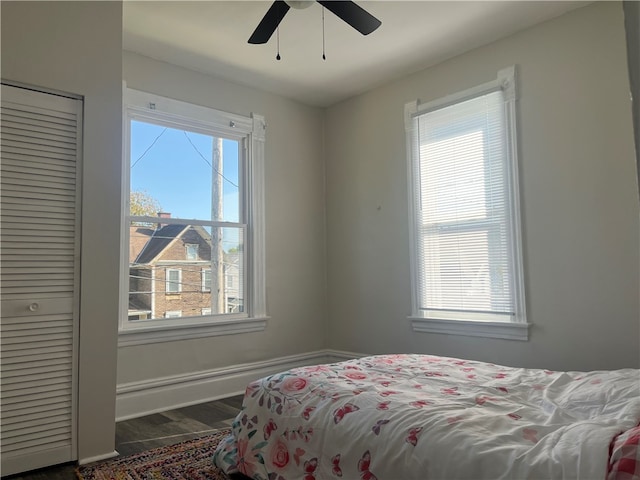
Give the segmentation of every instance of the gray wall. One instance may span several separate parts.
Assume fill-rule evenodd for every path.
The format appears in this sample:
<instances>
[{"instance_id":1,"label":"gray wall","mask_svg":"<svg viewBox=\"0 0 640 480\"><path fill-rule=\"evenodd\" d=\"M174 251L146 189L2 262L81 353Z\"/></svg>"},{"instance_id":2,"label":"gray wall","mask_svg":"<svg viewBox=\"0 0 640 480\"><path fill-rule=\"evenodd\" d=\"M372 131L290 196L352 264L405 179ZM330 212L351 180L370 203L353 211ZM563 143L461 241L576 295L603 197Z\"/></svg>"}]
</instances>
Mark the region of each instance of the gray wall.
<instances>
[{"instance_id":1,"label":"gray wall","mask_svg":"<svg viewBox=\"0 0 640 480\"><path fill-rule=\"evenodd\" d=\"M79 395L78 429L79 457L86 458L114 451L115 429L114 419L115 413L116 356L118 301L118 266L120 223L121 123L122 69L121 65L122 33L122 4L116 1L98 2L1 2L2 79L84 95L84 121L82 231Z\"/></svg>"},{"instance_id":2,"label":"gray wall","mask_svg":"<svg viewBox=\"0 0 640 480\"><path fill-rule=\"evenodd\" d=\"M639 187L640 187L640 2L627 0L623 2L623 7L625 18L625 27L627 43L627 55L629 66L629 73L633 103L633 113L635 137L636 155L637 162Z\"/></svg>"},{"instance_id":3,"label":"gray wall","mask_svg":"<svg viewBox=\"0 0 640 480\"><path fill-rule=\"evenodd\" d=\"M639 295L639 212L622 8L619 2L598 2L329 108L326 115L327 231L330 347L357 352L418 352L477 359L519 366L574 370L640 366ZM520 75L519 130L520 164L528 320L533 323L529 342L417 333L410 329L410 288L407 183L403 104L417 98L426 102L494 79L498 69L516 64Z\"/></svg>"},{"instance_id":4,"label":"gray wall","mask_svg":"<svg viewBox=\"0 0 640 480\"><path fill-rule=\"evenodd\" d=\"M172 375L177 375L318 350L326 346L325 232L324 173L322 138L322 110L305 106L284 98L220 80L189 70L129 52L123 52L123 75L128 87L241 115L248 115L253 112L265 115L266 122L266 259L267 311L270 316L265 332L213 337L120 348L118 354L118 384L142 381Z\"/></svg>"}]
</instances>

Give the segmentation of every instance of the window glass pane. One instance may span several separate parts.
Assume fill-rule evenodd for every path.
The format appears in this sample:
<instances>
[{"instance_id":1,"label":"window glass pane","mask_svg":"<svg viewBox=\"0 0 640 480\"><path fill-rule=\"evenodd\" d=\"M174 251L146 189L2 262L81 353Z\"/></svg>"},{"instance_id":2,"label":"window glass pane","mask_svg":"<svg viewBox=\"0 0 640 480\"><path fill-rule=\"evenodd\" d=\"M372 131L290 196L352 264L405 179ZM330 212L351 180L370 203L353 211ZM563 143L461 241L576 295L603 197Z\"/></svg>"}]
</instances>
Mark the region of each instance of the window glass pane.
<instances>
[{"instance_id":1,"label":"window glass pane","mask_svg":"<svg viewBox=\"0 0 640 480\"><path fill-rule=\"evenodd\" d=\"M189 260L197 260L198 258L198 245L196 244L187 244L185 245L186 249L186 259Z\"/></svg>"},{"instance_id":2,"label":"window glass pane","mask_svg":"<svg viewBox=\"0 0 640 480\"><path fill-rule=\"evenodd\" d=\"M230 222L241 222L240 207L240 175L239 142L227 139L219 139L216 145L216 150L219 151L223 162L216 165L217 175L214 175L213 200L213 219L216 220ZM221 191L220 202L216 202L216 197L215 192Z\"/></svg>"},{"instance_id":3,"label":"window glass pane","mask_svg":"<svg viewBox=\"0 0 640 480\"><path fill-rule=\"evenodd\" d=\"M166 293L180 293L182 288L181 279L181 271L176 269L166 269L165 275L166 287Z\"/></svg>"},{"instance_id":4,"label":"window glass pane","mask_svg":"<svg viewBox=\"0 0 640 480\"><path fill-rule=\"evenodd\" d=\"M219 314L244 312L244 227L204 227L197 225L171 225L147 226L130 222L129 266L129 296L128 319L133 320L171 318L166 313L180 311L184 317L203 315L203 310ZM196 253L196 257L188 258L192 253Z\"/></svg>"},{"instance_id":5,"label":"window glass pane","mask_svg":"<svg viewBox=\"0 0 640 480\"><path fill-rule=\"evenodd\" d=\"M241 218L240 207L240 150L238 141L220 138L191 131L173 128L132 120L130 134L130 167L131 215L156 216L161 210L176 218L239 222Z\"/></svg>"},{"instance_id":6,"label":"window glass pane","mask_svg":"<svg viewBox=\"0 0 640 480\"><path fill-rule=\"evenodd\" d=\"M212 266L211 288L213 293L212 306L214 313L239 313L244 312L244 228L214 228L211 240ZM223 268L216 268L219 264Z\"/></svg>"},{"instance_id":7,"label":"window glass pane","mask_svg":"<svg viewBox=\"0 0 640 480\"><path fill-rule=\"evenodd\" d=\"M207 268L202 271L202 291L205 292L210 292L211 290L211 268Z\"/></svg>"}]
</instances>

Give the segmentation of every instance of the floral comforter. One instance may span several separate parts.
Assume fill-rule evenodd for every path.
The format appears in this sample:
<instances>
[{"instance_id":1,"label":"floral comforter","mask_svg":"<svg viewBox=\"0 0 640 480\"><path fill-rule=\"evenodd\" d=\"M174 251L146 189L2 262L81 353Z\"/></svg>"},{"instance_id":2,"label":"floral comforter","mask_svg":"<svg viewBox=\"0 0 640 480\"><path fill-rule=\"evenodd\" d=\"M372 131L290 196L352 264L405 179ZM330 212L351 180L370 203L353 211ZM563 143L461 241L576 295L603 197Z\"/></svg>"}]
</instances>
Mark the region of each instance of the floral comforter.
<instances>
[{"instance_id":1,"label":"floral comforter","mask_svg":"<svg viewBox=\"0 0 640 480\"><path fill-rule=\"evenodd\" d=\"M214 455L214 463L228 473L240 472L255 480L352 480L500 479L608 478L610 448L616 436L637 426L640 421L640 370L599 371L586 373L512 368L473 361L424 355L381 355L333 364L299 368L260 379L247 387L242 410L234 422L231 435L220 444Z\"/></svg>"}]
</instances>

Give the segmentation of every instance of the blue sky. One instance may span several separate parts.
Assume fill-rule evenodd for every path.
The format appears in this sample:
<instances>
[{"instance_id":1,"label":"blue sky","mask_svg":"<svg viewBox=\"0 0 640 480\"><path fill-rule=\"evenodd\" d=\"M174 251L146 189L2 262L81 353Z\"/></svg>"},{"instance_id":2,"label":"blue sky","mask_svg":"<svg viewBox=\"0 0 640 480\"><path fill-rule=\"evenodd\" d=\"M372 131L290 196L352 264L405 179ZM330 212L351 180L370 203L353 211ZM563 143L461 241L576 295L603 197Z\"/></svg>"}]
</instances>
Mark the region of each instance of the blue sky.
<instances>
[{"instance_id":1,"label":"blue sky","mask_svg":"<svg viewBox=\"0 0 640 480\"><path fill-rule=\"evenodd\" d=\"M213 171L211 165L213 140L211 136L174 129L138 121L131 121L131 191L144 191L159 202L163 211L171 213L174 218L198 219L207 220L211 219L211 196ZM223 220L235 222L239 221L238 170L238 141L224 139L223 144Z\"/></svg>"}]
</instances>

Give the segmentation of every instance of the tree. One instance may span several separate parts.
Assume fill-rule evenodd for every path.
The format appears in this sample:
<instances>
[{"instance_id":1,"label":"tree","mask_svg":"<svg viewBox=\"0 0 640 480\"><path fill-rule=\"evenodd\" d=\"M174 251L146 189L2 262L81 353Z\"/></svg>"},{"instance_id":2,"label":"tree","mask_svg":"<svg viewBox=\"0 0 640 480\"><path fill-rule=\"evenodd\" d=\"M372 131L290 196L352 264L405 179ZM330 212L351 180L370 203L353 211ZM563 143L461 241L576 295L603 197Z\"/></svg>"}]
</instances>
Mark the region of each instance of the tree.
<instances>
[{"instance_id":1,"label":"tree","mask_svg":"<svg viewBox=\"0 0 640 480\"><path fill-rule=\"evenodd\" d=\"M162 209L160 202L145 191L132 191L130 194L130 215L135 216L157 216Z\"/></svg>"}]
</instances>

